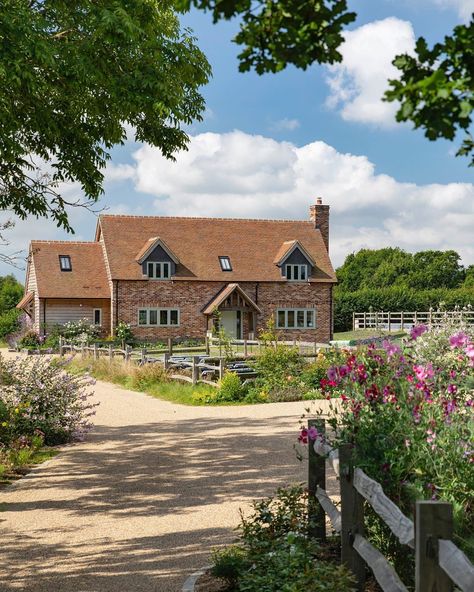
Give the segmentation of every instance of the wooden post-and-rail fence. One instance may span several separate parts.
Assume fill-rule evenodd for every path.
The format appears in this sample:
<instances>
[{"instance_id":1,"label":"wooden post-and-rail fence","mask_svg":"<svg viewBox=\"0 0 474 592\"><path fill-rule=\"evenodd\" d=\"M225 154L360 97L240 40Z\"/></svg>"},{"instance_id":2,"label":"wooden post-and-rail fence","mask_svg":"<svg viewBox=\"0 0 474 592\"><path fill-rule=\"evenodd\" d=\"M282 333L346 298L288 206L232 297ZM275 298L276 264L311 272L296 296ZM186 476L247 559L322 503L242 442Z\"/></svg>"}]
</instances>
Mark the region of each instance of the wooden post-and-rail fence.
<instances>
[{"instance_id":1,"label":"wooden post-and-rail fence","mask_svg":"<svg viewBox=\"0 0 474 592\"><path fill-rule=\"evenodd\" d=\"M394 569L380 551L373 546L364 536L364 503L369 503L374 511L387 525L400 542L415 552L415 592L451 592L454 584L463 592L474 592L474 567L462 551L452 542L453 526L452 506L448 503L437 501L416 501L414 522L405 516L401 511L384 493L381 485L366 475L361 469L354 467L352 459L352 446L347 444L333 450L325 441L325 420L309 420L308 427L315 427L318 433L315 440L308 439L308 475L310 535L320 540L326 540L326 514L329 518L332 528L341 535L341 560L355 575L359 592L364 589L366 566L371 569L378 583L384 592L407 592L407 589ZM326 458L331 464L340 482L340 511L331 500L326 491Z\"/></svg>"}]
</instances>

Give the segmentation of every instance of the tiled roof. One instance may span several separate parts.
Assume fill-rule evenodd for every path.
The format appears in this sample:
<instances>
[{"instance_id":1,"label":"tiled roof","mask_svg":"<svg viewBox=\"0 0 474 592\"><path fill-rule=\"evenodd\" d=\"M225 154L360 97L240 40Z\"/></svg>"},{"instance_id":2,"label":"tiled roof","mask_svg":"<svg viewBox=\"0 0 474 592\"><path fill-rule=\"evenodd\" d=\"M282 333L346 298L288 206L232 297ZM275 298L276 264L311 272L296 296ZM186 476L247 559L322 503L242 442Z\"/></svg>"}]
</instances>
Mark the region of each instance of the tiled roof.
<instances>
[{"instance_id":1,"label":"tiled roof","mask_svg":"<svg viewBox=\"0 0 474 592\"><path fill-rule=\"evenodd\" d=\"M137 262L142 263L151 252L159 245L163 248L174 261L178 264L179 260L164 242L160 237L152 237L146 241L142 248L136 256L135 259Z\"/></svg>"},{"instance_id":2,"label":"tiled roof","mask_svg":"<svg viewBox=\"0 0 474 592\"><path fill-rule=\"evenodd\" d=\"M248 295L242 290L238 284L234 283L230 283L213 298L206 306L203 310L203 313L207 315L212 314L216 308L217 308L235 291L237 291L247 303L248 305L259 313L263 312Z\"/></svg>"},{"instance_id":3,"label":"tiled roof","mask_svg":"<svg viewBox=\"0 0 474 592\"><path fill-rule=\"evenodd\" d=\"M31 258L36 272L38 296L42 298L110 298L110 290L101 245L97 242L49 241L31 241ZM60 255L70 256L72 271L61 271L59 259Z\"/></svg>"},{"instance_id":4,"label":"tiled roof","mask_svg":"<svg viewBox=\"0 0 474 592\"><path fill-rule=\"evenodd\" d=\"M102 215L99 222L101 234L104 241L112 279L143 279L142 270L135 258L150 238L160 237L180 261L175 279L235 282L246 281L283 281L280 270L273 262L283 242L297 240L317 264L310 281L335 282L336 278L321 234L310 221L294 221L200 218ZM233 271L222 271L219 262L219 256L229 256Z\"/></svg>"}]
</instances>

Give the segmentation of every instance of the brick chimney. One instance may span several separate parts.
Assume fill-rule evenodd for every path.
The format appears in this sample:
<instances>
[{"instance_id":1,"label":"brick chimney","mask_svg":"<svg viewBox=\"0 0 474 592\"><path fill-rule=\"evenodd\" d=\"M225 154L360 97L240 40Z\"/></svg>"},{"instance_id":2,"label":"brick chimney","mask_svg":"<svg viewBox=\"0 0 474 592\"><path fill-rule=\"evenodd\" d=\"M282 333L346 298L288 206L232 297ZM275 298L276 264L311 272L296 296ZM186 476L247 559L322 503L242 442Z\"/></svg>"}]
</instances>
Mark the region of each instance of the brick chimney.
<instances>
[{"instance_id":1,"label":"brick chimney","mask_svg":"<svg viewBox=\"0 0 474 592\"><path fill-rule=\"evenodd\" d=\"M310 206L310 219L314 224L315 228L320 230L324 242L328 251L329 251L329 205L323 205L322 198L318 197L316 200L316 204Z\"/></svg>"}]
</instances>

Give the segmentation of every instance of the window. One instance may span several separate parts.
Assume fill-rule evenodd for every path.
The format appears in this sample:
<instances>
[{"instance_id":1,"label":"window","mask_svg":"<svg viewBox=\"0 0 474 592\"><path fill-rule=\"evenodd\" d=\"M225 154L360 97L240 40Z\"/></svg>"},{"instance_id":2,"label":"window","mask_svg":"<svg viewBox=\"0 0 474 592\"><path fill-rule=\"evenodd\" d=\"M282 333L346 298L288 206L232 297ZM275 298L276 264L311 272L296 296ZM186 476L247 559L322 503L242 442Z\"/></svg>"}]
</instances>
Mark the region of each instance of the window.
<instances>
[{"instance_id":1,"label":"window","mask_svg":"<svg viewBox=\"0 0 474 592\"><path fill-rule=\"evenodd\" d=\"M230 258L227 256L219 256L219 259L222 271L232 271L232 267L231 265Z\"/></svg>"},{"instance_id":2,"label":"window","mask_svg":"<svg viewBox=\"0 0 474 592\"><path fill-rule=\"evenodd\" d=\"M169 279L171 276L171 264L168 262L147 262L147 274L149 278L156 279Z\"/></svg>"},{"instance_id":3,"label":"window","mask_svg":"<svg viewBox=\"0 0 474 592\"><path fill-rule=\"evenodd\" d=\"M315 319L316 313L315 309L278 309L276 314L277 328L284 329L309 329L315 328Z\"/></svg>"},{"instance_id":4,"label":"window","mask_svg":"<svg viewBox=\"0 0 474 592\"><path fill-rule=\"evenodd\" d=\"M101 326L102 324L102 309L93 309L93 324L97 326Z\"/></svg>"},{"instance_id":5,"label":"window","mask_svg":"<svg viewBox=\"0 0 474 592\"><path fill-rule=\"evenodd\" d=\"M286 264L286 278L291 281L304 281L308 278L307 269L308 265L304 264Z\"/></svg>"},{"instance_id":6,"label":"window","mask_svg":"<svg viewBox=\"0 0 474 592\"><path fill-rule=\"evenodd\" d=\"M172 326L178 326L180 318L179 309L161 308L146 308L138 310L138 325L143 326L157 326L161 327Z\"/></svg>"},{"instance_id":7,"label":"window","mask_svg":"<svg viewBox=\"0 0 474 592\"><path fill-rule=\"evenodd\" d=\"M72 271L71 259L70 256L64 255L59 255L60 267L61 271Z\"/></svg>"}]
</instances>

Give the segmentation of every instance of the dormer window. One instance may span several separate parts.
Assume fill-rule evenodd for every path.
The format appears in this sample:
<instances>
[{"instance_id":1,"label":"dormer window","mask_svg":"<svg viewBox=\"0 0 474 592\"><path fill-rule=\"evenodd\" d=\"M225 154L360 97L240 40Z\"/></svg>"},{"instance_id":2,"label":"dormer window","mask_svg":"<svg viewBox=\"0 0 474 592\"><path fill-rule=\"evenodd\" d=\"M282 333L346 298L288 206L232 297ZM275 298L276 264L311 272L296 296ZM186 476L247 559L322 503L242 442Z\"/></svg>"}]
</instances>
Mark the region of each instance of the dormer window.
<instances>
[{"instance_id":1,"label":"dormer window","mask_svg":"<svg viewBox=\"0 0 474 592\"><path fill-rule=\"evenodd\" d=\"M219 259L222 271L232 271L232 268L230 260L231 259L227 256L219 256Z\"/></svg>"},{"instance_id":2,"label":"dormer window","mask_svg":"<svg viewBox=\"0 0 474 592\"><path fill-rule=\"evenodd\" d=\"M308 278L308 274L307 265L303 264L287 264L285 268L286 273L285 273L287 280L292 281L304 281Z\"/></svg>"},{"instance_id":3,"label":"dormer window","mask_svg":"<svg viewBox=\"0 0 474 592\"><path fill-rule=\"evenodd\" d=\"M169 262L147 262L147 276L152 279L169 279L171 276L171 267Z\"/></svg>"},{"instance_id":4,"label":"dormer window","mask_svg":"<svg viewBox=\"0 0 474 592\"><path fill-rule=\"evenodd\" d=\"M60 269L62 271L72 271L71 259L70 256L66 255L59 255Z\"/></svg>"}]
</instances>

